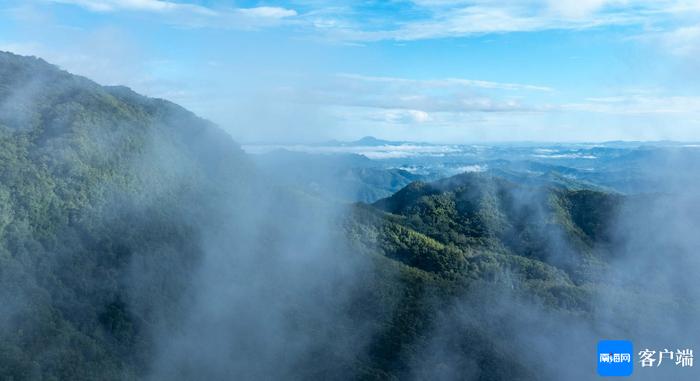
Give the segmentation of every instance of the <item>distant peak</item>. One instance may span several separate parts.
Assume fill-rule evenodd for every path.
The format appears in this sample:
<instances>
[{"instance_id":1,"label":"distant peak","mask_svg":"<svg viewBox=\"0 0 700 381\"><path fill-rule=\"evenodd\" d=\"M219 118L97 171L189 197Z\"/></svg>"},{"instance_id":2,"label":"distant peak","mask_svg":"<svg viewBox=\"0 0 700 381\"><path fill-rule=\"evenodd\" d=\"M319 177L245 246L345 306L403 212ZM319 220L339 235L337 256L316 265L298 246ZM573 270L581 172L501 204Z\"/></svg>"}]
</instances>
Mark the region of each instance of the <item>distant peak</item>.
<instances>
[{"instance_id":1,"label":"distant peak","mask_svg":"<svg viewBox=\"0 0 700 381\"><path fill-rule=\"evenodd\" d=\"M400 144L400 142L397 142L379 139L375 137L371 136L365 136L358 140L353 142L350 142L350 144L355 145L376 146L377 145L393 145Z\"/></svg>"}]
</instances>

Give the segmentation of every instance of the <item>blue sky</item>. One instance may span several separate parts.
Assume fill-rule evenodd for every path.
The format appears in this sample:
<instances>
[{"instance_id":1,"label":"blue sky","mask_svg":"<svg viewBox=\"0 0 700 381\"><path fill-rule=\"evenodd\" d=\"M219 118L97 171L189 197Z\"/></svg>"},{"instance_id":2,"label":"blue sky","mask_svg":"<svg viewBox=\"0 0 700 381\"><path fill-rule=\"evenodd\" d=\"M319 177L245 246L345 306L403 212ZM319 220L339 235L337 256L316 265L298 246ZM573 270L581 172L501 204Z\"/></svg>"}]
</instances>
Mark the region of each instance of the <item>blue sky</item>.
<instances>
[{"instance_id":1,"label":"blue sky","mask_svg":"<svg viewBox=\"0 0 700 381\"><path fill-rule=\"evenodd\" d=\"M239 141L303 142L330 139L353 139L366 135L392 139L446 142L508 141L700 140L700 0L453 0L320 1L316 0L260 1L204 0L200 1L116 0L0 0L0 50L39 56L63 68L105 84L123 84L147 95L170 99L221 125Z\"/></svg>"}]
</instances>

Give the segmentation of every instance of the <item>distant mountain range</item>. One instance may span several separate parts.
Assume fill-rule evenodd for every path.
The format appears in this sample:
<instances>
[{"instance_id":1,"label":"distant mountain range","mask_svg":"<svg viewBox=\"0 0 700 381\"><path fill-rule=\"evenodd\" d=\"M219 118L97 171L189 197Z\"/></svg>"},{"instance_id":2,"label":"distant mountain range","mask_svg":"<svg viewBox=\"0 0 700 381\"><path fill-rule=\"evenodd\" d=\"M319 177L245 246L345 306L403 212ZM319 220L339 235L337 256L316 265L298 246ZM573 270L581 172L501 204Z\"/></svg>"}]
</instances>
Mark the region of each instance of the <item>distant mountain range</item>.
<instances>
[{"instance_id":1,"label":"distant mountain range","mask_svg":"<svg viewBox=\"0 0 700 381\"><path fill-rule=\"evenodd\" d=\"M334 139L315 143L279 143L273 144L279 146L338 146L336 147L385 146L414 145L419 146L431 145L436 146L441 145L464 146L502 146L512 148L576 148L595 147L616 149L634 149L643 147L647 148L674 147L700 147L700 142L663 140L653 141L627 141L621 140L613 141L591 142L572 142L568 143L552 142L530 141L478 142L456 142L452 143L440 142L433 142L406 140L392 140L380 139L373 136L365 136L355 140L338 140ZM273 143L263 142L256 142L249 145L267 145Z\"/></svg>"},{"instance_id":2,"label":"distant mountain range","mask_svg":"<svg viewBox=\"0 0 700 381\"><path fill-rule=\"evenodd\" d=\"M361 163L362 168L373 168L387 171L404 170L425 180L434 180L469 171L487 171L521 181L553 181L573 188L604 189L629 194L636 194L665 191L669 183L656 175L679 169L675 176L685 181L700 180L696 172L679 170L700 162L700 147L690 143L664 142L614 142L595 144L513 143L506 144L456 145L441 145L422 143L396 142L367 137L353 142L335 142L316 145L274 146L274 148L306 153L310 164L314 154L317 161L334 160L329 158L335 155L360 155L372 160ZM399 189L391 186L373 192L369 184L362 197L353 197L359 201L373 201L371 194L379 196ZM244 149L256 152L269 152L269 149L245 146ZM355 164L347 161L343 165L349 170L355 169ZM352 194L345 194L344 199L353 199ZM366 179L359 182L367 184ZM272 163L268 156L267 163ZM406 184L399 182L399 187Z\"/></svg>"},{"instance_id":3,"label":"distant mountain range","mask_svg":"<svg viewBox=\"0 0 700 381\"><path fill-rule=\"evenodd\" d=\"M322 143L319 143L319 145L334 146L374 146L395 145L399 145L404 144L409 142L391 141L379 139L371 136L366 136L354 141L343 141L333 140Z\"/></svg>"}]
</instances>

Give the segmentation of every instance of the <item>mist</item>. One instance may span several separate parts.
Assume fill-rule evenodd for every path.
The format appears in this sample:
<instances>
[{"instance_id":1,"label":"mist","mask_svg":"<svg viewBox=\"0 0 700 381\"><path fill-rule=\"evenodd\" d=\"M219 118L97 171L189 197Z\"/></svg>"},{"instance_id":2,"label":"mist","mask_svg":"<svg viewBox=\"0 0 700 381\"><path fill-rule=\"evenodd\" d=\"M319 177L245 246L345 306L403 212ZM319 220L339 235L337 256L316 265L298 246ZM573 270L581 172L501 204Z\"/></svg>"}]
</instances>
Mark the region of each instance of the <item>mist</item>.
<instances>
[{"instance_id":1,"label":"mist","mask_svg":"<svg viewBox=\"0 0 700 381\"><path fill-rule=\"evenodd\" d=\"M5 57L27 63L11 69L22 73L40 68L43 74L21 77L0 104L7 141L22 145L37 135L33 156L23 159L38 163L36 178L49 178L42 196L23 195L12 188L2 189L2 227L10 242L23 242L25 249L6 246L3 301L1 334L14 344L17 332L52 344L30 353L37 366L22 374L37 379L47 373L72 372L66 366L84 369L83 378L98 374L82 362L61 357L80 347L69 340L47 336L45 319L56 313L76 336L102 347L94 363L118 356L108 379L320 379L335 378L468 379L588 379L595 376L592 358L598 339L630 339L638 350L695 348L698 336L697 254L697 176L693 175L697 157L691 148L668 149L664 155L648 155L644 175L658 190L627 195L586 190L570 193L564 188L513 183L485 171L467 173L430 184L407 186L427 190L426 196L455 195L459 213L466 213L465 227L499 241L482 247L479 239L456 236L454 244L430 242L412 216L399 228L401 209L391 210L392 200L369 205L339 201L331 190L308 192L306 181L343 187L347 198L361 194L333 171L319 170L300 182L281 181L276 172L297 170L284 163L263 171L223 130L170 102L143 97L123 87L103 87L52 68L37 59ZM66 107L72 114L92 107L97 111L82 119L55 117L50 104L65 87L92 101ZM24 216L16 199L42 197L49 200L51 217L35 228L31 212ZM693 372L670 366L657 369L636 368L634 378L694 379ZM142 112L119 119L105 118L103 109L121 101ZM591 216L591 226L577 221L590 211L575 204L589 195L605 209ZM103 176L91 186L62 181L93 176ZM404 254L425 244L432 248L410 259ZM404 234L411 238L394 250L391 242ZM44 314L28 320L38 304L45 307ZM430 210L410 209L429 222ZM297 162L331 159L323 154ZM79 205L62 214L58 205ZM341 166L358 162L345 158L333 165ZM426 232L437 240L448 231ZM10 185L22 178L6 174ZM73 274L77 262L83 270Z\"/></svg>"},{"instance_id":2,"label":"mist","mask_svg":"<svg viewBox=\"0 0 700 381\"><path fill-rule=\"evenodd\" d=\"M631 340L635 353L645 349L656 351L696 348L700 340L700 331L695 323L700 316L697 282L700 260L696 252L700 244L696 233L700 227L697 192L698 180L693 169L698 162L694 151L676 150L662 163L646 163L647 169L643 177L662 185L654 192L627 198L620 209L611 211L614 217L604 228L607 238L605 247L599 247L608 257L593 267L600 272L596 274L577 274L578 251L561 233L558 227L544 223L547 204L542 190L514 191L510 196L526 217L524 225L534 226L543 247L540 255L550 256L545 261L570 269L567 280L582 285L587 294L585 308L572 311L552 307L545 298L531 294L522 274L505 272L489 285L477 284L468 288L437 313L427 344L411 365L411 377L415 379L478 380L487 377L503 378L551 380L586 380L598 377L595 368L595 347L599 340ZM642 368L637 360L631 379L648 380L667 379L692 380L697 378L697 372L675 366L667 357L660 368ZM456 355L466 346L476 353L472 358ZM508 363L508 376L496 373ZM516 366L509 364L514 358Z\"/></svg>"},{"instance_id":3,"label":"mist","mask_svg":"<svg viewBox=\"0 0 700 381\"><path fill-rule=\"evenodd\" d=\"M668 357L660 367L641 367L638 351L699 350L700 198L700 96L695 73L700 6L684 1L596 1L560 6L549 1L400 1L396 2L220 1L7 0L0 5L0 379L15 380L583 380L596 379L596 344L602 340L631 340L634 346L632 379L700 380L696 367L679 367Z\"/></svg>"}]
</instances>

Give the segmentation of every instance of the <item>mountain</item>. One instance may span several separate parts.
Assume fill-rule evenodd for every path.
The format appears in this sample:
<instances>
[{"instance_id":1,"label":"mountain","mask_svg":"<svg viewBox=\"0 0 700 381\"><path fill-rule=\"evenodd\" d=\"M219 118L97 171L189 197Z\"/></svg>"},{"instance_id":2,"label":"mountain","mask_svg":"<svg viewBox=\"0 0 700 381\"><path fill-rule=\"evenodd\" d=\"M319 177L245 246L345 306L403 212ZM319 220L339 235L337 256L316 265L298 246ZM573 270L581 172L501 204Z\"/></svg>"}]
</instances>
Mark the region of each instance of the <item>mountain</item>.
<instances>
[{"instance_id":1,"label":"mountain","mask_svg":"<svg viewBox=\"0 0 700 381\"><path fill-rule=\"evenodd\" d=\"M367 146L388 145L392 145L397 144L394 142L378 139L374 137L370 136L366 136L356 141L348 143L352 145Z\"/></svg>"},{"instance_id":2,"label":"mountain","mask_svg":"<svg viewBox=\"0 0 700 381\"><path fill-rule=\"evenodd\" d=\"M623 198L617 194L588 190L576 190L560 187L553 181L547 186L532 186L527 183L515 183L489 173L467 173L431 183L415 182L389 197L372 204L377 208L392 215L404 226L422 234L440 243L466 251L486 251L520 256L544 262L564 270L577 281L582 281L590 272L589 267L610 255L604 250L610 239L608 233L617 211L622 207Z\"/></svg>"},{"instance_id":3,"label":"mountain","mask_svg":"<svg viewBox=\"0 0 700 381\"><path fill-rule=\"evenodd\" d=\"M203 257L198 225L217 220L212 208L220 199L216 194L243 196L245 184L250 183L252 166L234 141L211 123L170 102L141 96L124 87L105 87L52 66L41 59L0 52L0 298L2 302L0 326L0 379L116 379L137 377L150 358L153 343L146 336L168 310L174 317L194 265ZM144 290L142 296L132 296L134 284ZM141 297L148 299L148 307L136 307Z\"/></svg>"},{"instance_id":4,"label":"mountain","mask_svg":"<svg viewBox=\"0 0 700 381\"><path fill-rule=\"evenodd\" d=\"M384 146L399 145L405 142L390 141L386 140L378 139L372 136L366 136L354 141L344 142L332 141L334 142L329 142L329 145L348 146Z\"/></svg>"},{"instance_id":5,"label":"mountain","mask_svg":"<svg viewBox=\"0 0 700 381\"><path fill-rule=\"evenodd\" d=\"M344 209L256 172L256 165L230 137L211 123L170 102L138 95L127 88L103 86L66 72L37 58L0 53L0 346L0 379L138 380L239 379L281 378L292 379L382 378L387 375L380 364L384 347L397 340L394 294L419 292L427 275L368 252L362 255L347 243L336 219ZM415 321L413 311L400 318ZM383 332L378 340L370 342L375 332Z\"/></svg>"},{"instance_id":6,"label":"mountain","mask_svg":"<svg viewBox=\"0 0 700 381\"><path fill-rule=\"evenodd\" d=\"M413 182L395 194L370 205L357 203L345 225L346 233L361 248L405 265L422 276L423 296L404 296L398 320L403 340L391 347L397 338L387 337L378 356L392 365L378 364L384 372L406 376L401 370L413 366L409 359L421 358L418 374L425 378L478 379L587 379L594 371L576 359L590 351L600 337L628 337L636 343L660 342L674 335L673 329L659 335L651 332L669 316L697 316L700 311L697 296L675 294L671 285L690 280L698 267L693 249L685 248L687 237L675 233L680 227L671 222L669 231L651 220L675 220L674 196L627 196L603 191L562 187L556 183L521 184L487 173L467 173L429 183ZM537 359L548 354L552 348L563 348L566 365L561 367ZM667 374L689 380L692 376L671 370ZM535 357L523 356L521 351L536 351ZM427 325L440 327L426 330Z\"/></svg>"},{"instance_id":7,"label":"mountain","mask_svg":"<svg viewBox=\"0 0 700 381\"><path fill-rule=\"evenodd\" d=\"M272 156L248 157L229 136L211 123L170 102L140 95L124 87L101 86L35 58L0 53L0 379L17 380L363 379L474 379L483 380L588 379L590 350L600 337L648 338L647 333L662 333L667 316L685 316L691 323L698 313L692 290L663 287L670 267L675 280L694 279L694 265L673 254L685 250L684 242L658 222L680 213L671 196L658 202L666 214L648 208L655 199L650 196L630 197L567 183L555 177L525 179L505 172L464 174L428 183L401 171L381 171L357 155L327 157L321 162L302 154L275 152ZM373 190L365 203L347 204L334 201L355 185ZM617 233L620 216L631 211L632 219L631 239ZM633 271L648 265L654 269L651 276L635 277ZM328 179L313 191L309 184L319 177ZM664 313L650 315L649 306ZM670 253L671 262L656 253ZM670 224L673 232L683 226Z\"/></svg>"},{"instance_id":8,"label":"mountain","mask_svg":"<svg viewBox=\"0 0 700 381\"><path fill-rule=\"evenodd\" d=\"M573 190L567 187L558 187L553 181L546 186L533 186L527 183L515 183L489 173L466 173L431 183L414 183L388 198L375 202L375 206L385 211L402 216L415 229L442 241L460 245L476 246L496 250L506 250L523 255L542 252L543 248L534 249L529 246L549 241L546 235L555 231L577 248L592 250L594 244L604 238L604 232L608 230L605 224L610 221L621 201L620 197L613 194L588 190Z\"/></svg>"}]
</instances>

